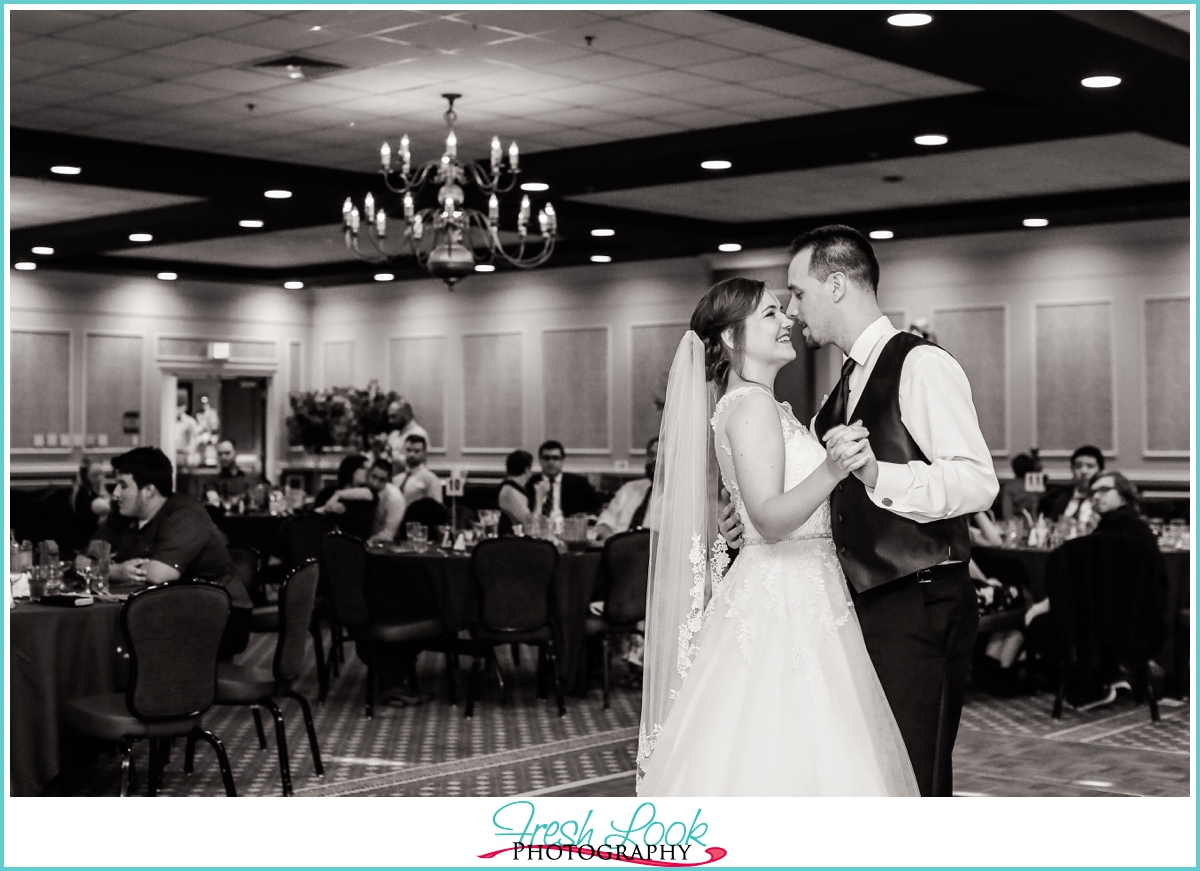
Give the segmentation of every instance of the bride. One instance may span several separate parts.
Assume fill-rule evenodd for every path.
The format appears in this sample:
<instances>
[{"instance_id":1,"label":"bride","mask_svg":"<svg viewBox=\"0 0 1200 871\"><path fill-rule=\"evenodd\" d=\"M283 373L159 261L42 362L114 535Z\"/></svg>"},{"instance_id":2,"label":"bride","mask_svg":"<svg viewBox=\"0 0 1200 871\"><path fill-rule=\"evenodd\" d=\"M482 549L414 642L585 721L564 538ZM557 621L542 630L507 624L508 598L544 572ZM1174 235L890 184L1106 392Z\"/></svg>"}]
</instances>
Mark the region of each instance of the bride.
<instances>
[{"instance_id":1,"label":"bride","mask_svg":"<svg viewBox=\"0 0 1200 871\"><path fill-rule=\"evenodd\" d=\"M758 281L736 277L713 286L698 303L670 370L654 487L660 495L650 525L654 531L648 596L642 721L638 754L638 794L644 796L919 795L902 738L867 653L831 537L828 495L849 473L867 460L865 430L830 454L772 393L776 373L796 356L790 338L792 324L778 300ZM729 569L725 541L715 534L717 470L745 526L742 551Z\"/></svg>"}]
</instances>

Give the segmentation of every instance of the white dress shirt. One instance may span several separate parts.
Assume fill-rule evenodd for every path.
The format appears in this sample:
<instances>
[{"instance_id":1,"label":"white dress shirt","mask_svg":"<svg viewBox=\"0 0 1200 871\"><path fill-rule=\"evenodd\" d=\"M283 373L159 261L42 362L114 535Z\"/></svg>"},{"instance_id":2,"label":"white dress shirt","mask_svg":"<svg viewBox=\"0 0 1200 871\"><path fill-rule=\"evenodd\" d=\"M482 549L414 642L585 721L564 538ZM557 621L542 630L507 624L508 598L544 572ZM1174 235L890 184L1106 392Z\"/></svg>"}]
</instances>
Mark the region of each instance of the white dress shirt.
<instances>
[{"instance_id":1,"label":"white dress shirt","mask_svg":"<svg viewBox=\"0 0 1200 871\"><path fill-rule=\"evenodd\" d=\"M400 489L406 503L410 505L424 498L430 498L441 504L443 503L443 492L441 480L438 475L431 470L424 463L415 468L406 467L392 478L392 482Z\"/></svg>"},{"instance_id":2,"label":"white dress shirt","mask_svg":"<svg viewBox=\"0 0 1200 871\"><path fill-rule=\"evenodd\" d=\"M598 518L597 525L606 525L615 532L627 531L634 515L644 499L652 483L648 477L629 481L620 487L608 505ZM653 514L653 508L648 508L642 523L647 523ZM653 505L654 497L652 493L651 501Z\"/></svg>"},{"instance_id":3,"label":"white dress shirt","mask_svg":"<svg viewBox=\"0 0 1200 871\"><path fill-rule=\"evenodd\" d=\"M878 506L917 522L926 522L988 510L1000 489L988 447L981 433L967 376L949 353L935 346L924 345L914 348L904 360L899 387L900 419L912 438L930 462L913 461L905 464L878 462L879 472L875 488L867 488L868 497ZM884 315L865 328L853 345L848 356L857 363L850 376L847 421L854 421L853 412L886 342L899 332Z\"/></svg>"}]
</instances>

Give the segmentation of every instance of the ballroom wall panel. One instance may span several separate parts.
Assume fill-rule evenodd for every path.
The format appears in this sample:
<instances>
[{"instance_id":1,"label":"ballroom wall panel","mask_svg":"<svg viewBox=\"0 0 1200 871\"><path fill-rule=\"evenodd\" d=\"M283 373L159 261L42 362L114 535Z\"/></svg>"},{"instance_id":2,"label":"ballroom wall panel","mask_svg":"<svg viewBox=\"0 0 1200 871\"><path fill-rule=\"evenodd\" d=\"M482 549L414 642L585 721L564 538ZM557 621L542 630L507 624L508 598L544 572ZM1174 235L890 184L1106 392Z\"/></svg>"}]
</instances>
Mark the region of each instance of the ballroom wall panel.
<instances>
[{"instance_id":1,"label":"ballroom wall panel","mask_svg":"<svg viewBox=\"0 0 1200 871\"><path fill-rule=\"evenodd\" d=\"M123 423L125 415L136 413L140 422L148 416L143 407L143 376L144 338L139 335L88 333L85 337L84 378L85 408L84 427L87 441L106 442L109 447L130 448L142 443L141 433L125 433Z\"/></svg>"},{"instance_id":2,"label":"ballroom wall panel","mask_svg":"<svg viewBox=\"0 0 1200 871\"><path fill-rule=\"evenodd\" d=\"M1145 452L1148 456L1188 455L1190 443L1190 405L1186 398L1191 395L1191 373L1189 364L1191 316L1189 299L1185 297L1145 299L1145 327L1144 332L1145 354L1146 427Z\"/></svg>"},{"instance_id":3,"label":"ballroom wall panel","mask_svg":"<svg viewBox=\"0 0 1200 871\"><path fill-rule=\"evenodd\" d=\"M609 330L605 327L547 330L542 333L542 363L544 432L563 443L568 452L609 454L611 450L611 433L609 407L611 373L609 357Z\"/></svg>"},{"instance_id":4,"label":"ballroom wall panel","mask_svg":"<svg viewBox=\"0 0 1200 871\"><path fill-rule=\"evenodd\" d=\"M1002 305L975 308L939 308L934 310L933 329L939 344L955 357L968 377L981 431L992 453L1007 452L1007 327L1006 310Z\"/></svg>"},{"instance_id":5,"label":"ballroom wall panel","mask_svg":"<svg viewBox=\"0 0 1200 871\"><path fill-rule=\"evenodd\" d=\"M1037 443L1043 453L1069 454L1081 444L1092 444L1104 451L1115 451L1113 364L1113 327L1111 302L1087 302L1039 303L1035 307L1035 404Z\"/></svg>"},{"instance_id":6,"label":"ballroom wall panel","mask_svg":"<svg viewBox=\"0 0 1200 871\"><path fill-rule=\"evenodd\" d=\"M357 384L355 377L355 341L350 339L324 341L322 348L322 383L325 388L364 386Z\"/></svg>"},{"instance_id":7,"label":"ballroom wall panel","mask_svg":"<svg viewBox=\"0 0 1200 871\"><path fill-rule=\"evenodd\" d=\"M70 450L71 337L70 332L14 330L10 333L11 386L9 412L10 430L10 449L21 452ZM59 444L62 435L68 435L66 446Z\"/></svg>"},{"instance_id":8,"label":"ballroom wall panel","mask_svg":"<svg viewBox=\"0 0 1200 871\"><path fill-rule=\"evenodd\" d=\"M523 441L522 334L517 332L465 335L462 339L464 387L464 450L486 452L505 453L521 446Z\"/></svg>"},{"instance_id":9,"label":"ballroom wall panel","mask_svg":"<svg viewBox=\"0 0 1200 871\"><path fill-rule=\"evenodd\" d=\"M681 339L688 329L687 323L666 325L637 325L631 329L631 393L632 449L644 448L649 439L658 435L661 422L661 406L665 398L670 367Z\"/></svg>"},{"instance_id":10,"label":"ballroom wall panel","mask_svg":"<svg viewBox=\"0 0 1200 871\"><path fill-rule=\"evenodd\" d=\"M416 418L428 432L430 441L429 448L436 451L445 451L445 377L447 361L447 338L443 336L423 337L392 337L388 343L388 376L386 388L402 394L412 405Z\"/></svg>"}]
</instances>

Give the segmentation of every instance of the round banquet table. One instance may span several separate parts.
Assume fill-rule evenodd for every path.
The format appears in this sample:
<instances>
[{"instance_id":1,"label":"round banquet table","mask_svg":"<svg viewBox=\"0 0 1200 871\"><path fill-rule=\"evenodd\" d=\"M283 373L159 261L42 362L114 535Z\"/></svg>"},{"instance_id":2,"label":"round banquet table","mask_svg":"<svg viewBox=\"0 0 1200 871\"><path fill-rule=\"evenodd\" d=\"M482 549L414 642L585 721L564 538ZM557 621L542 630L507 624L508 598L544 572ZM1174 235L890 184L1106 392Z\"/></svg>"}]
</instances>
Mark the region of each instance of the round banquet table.
<instances>
[{"instance_id":1,"label":"round banquet table","mask_svg":"<svg viewBox=\"0 0 1200 871\"><path fill-rule=\"evenodd\" d=\"M64 755L59 724L60 707L70 699L119 689L121 659L117 649L121 646L119 625L120 603L96 603L90 606L70 608L20 602L10 611L9 634L11 672L9 719L10 761L10 784L12 796L39 796L49 782L59 773Z\"/></svg>"},{"instance_id":2,"label":"round banquet table","mask_svg":"<svg viewBox=\"0 0 1200 871\"><path fill-rule=\"evenodd\" d=\"M440 617L449 632L456 633L468 628L478 608L478 601L472 577L470 556L437 550L426 553L401 552L372 548L369 553L368 595L373 612L381 617ZM566 692L578 696L587 695L587 669L584 625L588 616L588 607L599 580L600 550L561 553L551 588L553 616L560 629L561 648L558 652L558 670Z\"/></svg>"},{"instance_id":3,"label":"round banquet table","mask_svg":"<svg viewBox=\"0 0 1200 871\"><path fill-rule=\"evenodd\" d=\"M1178 639L1179 623L1177 617L1182 609L1190 608L1190 550L1161 550L1165 565L1167 577L1167 638L1156 660L1166 671L1169 680L1178 680L1187 662L1176 661L1188 655L1187 639ZM1026 586L1035 601L1046 597L1045 573L1051 550L1024 547L1005 548L973 546L972 556L985 574L1003 581Z\"/></svg>"},{"instance_id":4,"label":"round banquet table","mask_svg":"<svg viewBox=\"0 0 1200 871\"><path fill-rule=\"evenodd\" d=\"M252 547L257 550L264 561L271 556L282 556L280 532L283 522L289 518L285 515L272 515L264 513L251 514L228 514L220 518L217 522L218 527L225 533L231 547Z\"/></svg>"}]
</instances>

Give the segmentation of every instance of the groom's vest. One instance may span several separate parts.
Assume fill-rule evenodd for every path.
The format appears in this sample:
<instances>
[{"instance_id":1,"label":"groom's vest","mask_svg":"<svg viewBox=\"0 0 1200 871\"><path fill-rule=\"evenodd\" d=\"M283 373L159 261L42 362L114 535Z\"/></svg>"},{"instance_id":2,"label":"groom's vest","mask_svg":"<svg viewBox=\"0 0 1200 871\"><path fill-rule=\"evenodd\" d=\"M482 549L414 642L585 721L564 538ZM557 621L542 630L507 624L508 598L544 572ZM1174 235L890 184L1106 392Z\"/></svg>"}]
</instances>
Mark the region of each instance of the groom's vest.
<instances>
[{"instance_id":1,"label":"groom's vest","mask_svg":"<svg viewBox=\"0 0 1200 871\"><path fill-rule=\"evenodd\" d=\"M950 560L967 562L971 556L967 518L960 517L921 523L897 515L872 503L860 479L851 475L837 485L831 496L832 532L840 563L850 584L859 593ZM886 343L852 413L869 430L869 442L879 462L906 464L913 461L930 463L902 423L899 399L899 388L904 360L913 348L931 343L911 333L900 332ZM814 429L822 441L830 428L845 422L840 382L815 418Z\"/></svg>"}]
</instances>

